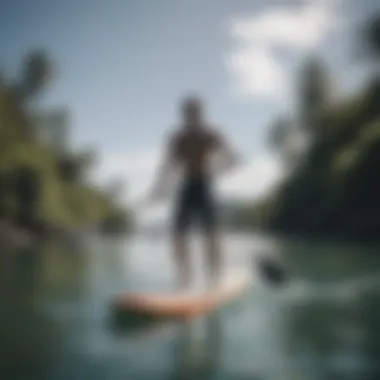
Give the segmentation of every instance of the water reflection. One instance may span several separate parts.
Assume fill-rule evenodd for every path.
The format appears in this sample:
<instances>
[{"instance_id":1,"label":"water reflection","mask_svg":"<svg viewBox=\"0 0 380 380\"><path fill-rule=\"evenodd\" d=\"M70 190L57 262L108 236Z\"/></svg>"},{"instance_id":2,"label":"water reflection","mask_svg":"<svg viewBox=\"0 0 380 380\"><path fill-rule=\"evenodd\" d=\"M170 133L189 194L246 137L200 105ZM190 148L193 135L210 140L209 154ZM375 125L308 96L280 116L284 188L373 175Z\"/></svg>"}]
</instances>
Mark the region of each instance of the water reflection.
<instances>
[{"instance_id":1,"label":"water reflection","mask_svg":"<svg viewBox=\"0 0 380 380\"><path fill-rule=\"evenodd\" d=\"M60 331L56 323L42 313L35 304L41 272L41 253L31 249L24 249L16 251L1 251L1 272L0 276L1 282L1 294L0 303L1 307L0 320L0 363L1 373L5 375L4 378L14 379L35 378L44 379L51 363L57 353L61 336Z\"/></svg>"},{"instance_id":2,"label":"water reflection","mask_svg":"<svg viewBox=\"0 0 380 380\"><path fill-rule=\"evenodd\" d=\"M212 379L216 377L220 366L221 354L223 347L223 336L222 321L218 313L195 323L190 322L183 325L179 333L177 350L175 354L175 369L170 378L172 380L184 380L197 379L201 380Z\"/></svg>"},{"instance_id":3,"label":"water reflection","mask_svg":"<svg viewBox=\"0 0 380 380\"><path fill-rule=\"evenodd\" d=\"M170 278L156 269L164 259L163 269L169 273L166 242L155 241L154 250L149 242L129 245L122 242L94 240L80 250L68 250L66 246L45 246L32 250L2 251L0 257L0 378L9 379L67 380L134 379L156 380L203 379L237 380L250 379L375 379L379 378L380 336L378 325L380 318L380 256L362 250L354 251L329 247L303 246L295 244L283 244L283 253L292 277L290 285L280 291L256 286L251 293L232 306L201 320L183 324L166 321L127 321L123 328L110 325L110 300L121 292L134 289L137 283L152 286ZM231 255L227 262L233 263L240 251L247 252L247 238L240 245L238 237L227 238ZM140 272L135 265L151 261L155 263Z\"/></svg>"},{"instance_id":4,"label":"water reflection","mask_svg":"<svg viewBox=\"0 0 380 380\"><path fill-rule=\"evenodd\" d=\"M0 286L1 302L8 302L12 304L22 299L27 300L33 293L39 279L39 275L40 261L41 257L39 253L32 249L24 249L16 251L8 250L2 250L0 257Z\"/></svg>"},{"instance_id":5,"label":"water reflection","mask_svg":"<svg viewBox=\"0 0 380 380\"><path fill-rule=\"evenodd\" d=\"M305 371L313 372L318 379L377 379L380 372L378 363L380 356L380 334L376 324L380 317L380 258L372 252L355 249L339 249L335 247L327 247L323 250L309 247L297 251L294 246L289 252L288 258L296 270L298 277L286 297L282 298L284 318L282 327L287 355L295 363Z\"/></svg>"}]
</instances>

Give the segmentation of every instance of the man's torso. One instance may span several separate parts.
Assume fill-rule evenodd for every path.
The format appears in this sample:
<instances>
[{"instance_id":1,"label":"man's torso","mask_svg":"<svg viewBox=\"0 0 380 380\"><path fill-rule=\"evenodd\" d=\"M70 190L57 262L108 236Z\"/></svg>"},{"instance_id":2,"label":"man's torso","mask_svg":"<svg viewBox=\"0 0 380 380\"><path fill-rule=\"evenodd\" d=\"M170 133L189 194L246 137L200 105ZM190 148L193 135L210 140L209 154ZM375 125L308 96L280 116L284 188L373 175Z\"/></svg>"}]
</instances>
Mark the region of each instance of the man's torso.
<instances>
[{"instance_id":1,"label":"man's torso","mask_svg":"<svg viewBox=\"0 0 380 380\"><path fill-rule=\"evenodd\" d=\"M183 168L185 177L196 178L203 177L208 175L208 165L211 154L218 148L219 142L219 137L214 131L209 128L204 127L198 129L195 131L191 131L181 130L175 134L172 140L172 147L175 159Z\"/></svg>"}]
</instances>

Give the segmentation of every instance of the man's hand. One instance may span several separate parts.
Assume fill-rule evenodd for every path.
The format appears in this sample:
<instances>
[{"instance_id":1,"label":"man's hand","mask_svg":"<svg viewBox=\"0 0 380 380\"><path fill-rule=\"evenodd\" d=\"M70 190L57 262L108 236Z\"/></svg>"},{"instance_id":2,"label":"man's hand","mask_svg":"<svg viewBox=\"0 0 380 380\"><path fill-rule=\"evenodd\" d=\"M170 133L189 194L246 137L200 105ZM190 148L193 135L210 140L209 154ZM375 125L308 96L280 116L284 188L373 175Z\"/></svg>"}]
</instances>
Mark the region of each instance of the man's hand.
<instances>
[{"instance_id":1,"label":"man's hand","mask_svg":"<svg viewBox=\"0 0 380 380\"><path fill-rule=\"evenodd\" d=\"M170 189L174 182L177 172L176 162L177 152L177 144L175 138L171 136L167 145L166 153L158 170L156 182L152 190L146 199L145 204L150 206L158 203L165 200L170 192Z\"/></svg>"}]
</instances>

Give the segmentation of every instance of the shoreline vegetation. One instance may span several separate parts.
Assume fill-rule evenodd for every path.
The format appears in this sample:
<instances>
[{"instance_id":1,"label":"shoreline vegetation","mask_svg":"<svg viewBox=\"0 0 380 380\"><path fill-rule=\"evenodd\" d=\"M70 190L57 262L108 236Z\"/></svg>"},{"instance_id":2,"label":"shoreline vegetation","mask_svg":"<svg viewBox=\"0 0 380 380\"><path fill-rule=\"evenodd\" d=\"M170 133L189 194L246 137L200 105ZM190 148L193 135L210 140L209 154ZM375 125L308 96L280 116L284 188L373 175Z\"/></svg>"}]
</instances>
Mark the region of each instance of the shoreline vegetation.
<instances>
[{"instance_id":1,"label":"shoreline vegetation","mask_svg":"<svg viewBox=\"0 0 380 380\"><path fill-rule=\"evenodd\" d=\"M380 77L372 79L370 83L356 95L330 105L322 111L318 134L305 152L297 153L302 157L283 157L291 162L288 166L288 176L266 197L254 203L237 206L233 215L230 219L234 225L248 226L278 233L314 237L362 240L368 239L380 241ZM286 134L294 126L288 121ZM286 143L283 139L278 145Z\"/></svg>"},{"instance_id":2,"label":"shoreline vegetation","mask_svg":"<svg viewBox=\"0 0 380 380\"><path fill-rule=\"evenodd\" d=\"M296 108L291 114L279 115L272 125L268 139L273 150L286 165L287 177L265 199L237 208L232 224L246 226L278 234L316 239L380 244L380 51L380 14L378 13L364 23L358 33L361 51L357 59L371 64L373 70L369 72L367 81L355 93L337 98L334 93L339 84L334 82L323 61L315 56L307 58L299 72L297 91Z\"/></svg>"},{"instance_id":3,"label":"shoreline vegetation","mask_svg":"<svg viewBox=\"0 0 380 380\"><path fill-rule=\"evenodd\" d=\"M293 235L307 238L330 239L343 241L380 243L380 77L376 77L362 90L354 96L329 105L321 111L318 131L307 149L293 157L283 157L288 160L289 174L267 197L257 202L236 207L235 213L230 219L232 224L284 235ZM293 124L287 120L287 133L292 133ZM279 144L282 148L285 142L283 139Z\"/></svg>"},{"instance_id":4,"label":"shoreline vegetation","mask_svg":"<svg viewBox=\"0 0 380 380\"><path fill-rule=\"evenodd\" d=\"M53 69L51 61L44 51L32 51L25 56L19 74L16 78L7 77L3 72L0 78L0 242L10 241L18 245L23 245L32 240L64 235L69 231L90 227L101 233L111 234L128 232L132 224L132 214L117 201L121 185L109 184L103 188L94 186L87 178L90 167L94 166L95 154L93 150L73 152L68 142L68 112L64 109L51 109L41 106L41 95L51 82Z\"/></svg>"}]
</instances>

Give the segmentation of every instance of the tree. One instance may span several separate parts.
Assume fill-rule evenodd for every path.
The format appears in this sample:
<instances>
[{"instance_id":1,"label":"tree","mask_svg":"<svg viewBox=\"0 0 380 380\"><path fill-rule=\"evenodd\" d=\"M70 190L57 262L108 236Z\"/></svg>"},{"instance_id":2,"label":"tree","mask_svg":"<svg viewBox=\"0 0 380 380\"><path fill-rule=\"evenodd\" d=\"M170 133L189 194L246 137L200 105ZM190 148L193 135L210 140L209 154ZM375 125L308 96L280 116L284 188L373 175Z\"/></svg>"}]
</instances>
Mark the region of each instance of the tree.
<instances>
[{"instance_id":1,"label":"tree","mask_svg":"<svg viewBox=\"0 0 380 380\"><path fill-rule=\"evenodd\" d=\"M83 166L81 162L75 155L71 155L67 154L68 155L62 156L57 158L58 168L58 172L60 177L62 181L74 183L74 182L78 182L81 180L83 173Z\"/></svg>"},{"instance_id":2,"label":"tree","mask_svg":"<svg viewBox=\"0 0 380 380\"><path fill-rule=\"evenodd\" d=\"M111 200L119 201L125 191L126 187L125 182L121 179L118 178L113 180L108 184L107 189L107 193Z\"/></svg>"},{"instance_id":3,"label":"tree","mask_svg":"<svg viewBox=\"0 0 380 380\"><path fill-rule=\"evenodd\" d=\"M315 57L309 57L305 62L301 71L299 87L299 93L298 97L299 101L299 117L301 130L306 136L308 140L314 140L320 135L322 126L321 119L323 109L329 99L328 79L327 76L326 71L321 61Z\"/></svg>"},{"instance_id":4,"label":"tree","mask_svg":"<svg viewBox=\"0 0 380 380\"><path fill-rule=\"evenodd\" d=\"M283 116L279 116L274 122L270 130L269 137L269 142L272 147L277 151L289 167L293 167L297 160L298 155L299 156L301 147L298 144L298 140L299 134L294 124L293 120L287 117Z\"/></svg>"},{"instance_id":5,"label":"tree","mask_svg":"<svg viewBox=\"0 0 380 380\"><path fill-rule=\"evenodd\" d=\"M6 81L5 75L3 69L0 69L0 88L1 88L5 85Z\"/></svg>"},{"instance_id":6,"label":"tree","mask_svg":"<svg viewBox=\"0 0 380 380\"><path fill-rule=\"evenodd\" d=\"M380 12L378 12L365 22L360 35L359 48L364 47L364 59L369 61L373 76L373 87L375 87L374 91L378 93L380 86L380 23Z\"/></svg>"},{"instance_id":7,"label":"tree","mask_svg":"<svg viewBox=\"0 0 380 380\"><path fill-rule=\"evenodd\" d=\"M113 200L101 189L95 186L89 186L84 175L96 157L96 150L72 151L65 143L62 150L57 144L45 144L34 137L40 109L34 104L37 96L50 79L51 71L50 61L44 52L34 51L25 57L20 76L16 81L5 78L0 83L0 216L14 228L22 227L41 236L51 233L107 221L108 231L115 227L119 231L123 231L120 226L128 227L131 220L128 212L117 202ZM48 109L41 120L54 128L66 128L66 112ZM64 129L63 132L53 136L55 141L65 139L66 134Z\"/></svg>"},{"instance_id":8,"label":"tree","mask_svg":"<svg viewBox=\"0 0 380 380\"><path fill-rule=\"evenodd\" d=\"M380 59L380 12L376 14L366 22L363 29L363 33L362 33L365 46L370 56L373 56Z\"/></svg>"},{"instance_id":9,"label":"tree","mask_svg":"<svg viewBox=\"0 0 380 380\"><path fill-rule=\"evenodd\" d=\"M36 50L28 53L25 57L23 62L22 67L19 86L20 86L21 93L24 98L28 98L36 96L47 84L51 78L52 70L52 63L50 59L46 53L42 50Z\"/></svg>"},{"instance_id":10,"label":"tree","mask_svg":"<svg viewBox=\"0 0 380 380\"><path fill-rule=\"evenodd\" d=\"M89 170L93 167L94 167L98 160L97 153L95 149L91 147L89 147L84 149L80 152L77 155L78 160L81 162L82 166L85 170Z\"/></svg>"},{"instance_id":11,"label":"tree","mask_svg":"<svg viewBox=\"0 0 380 380\"><path fill-rule=\"evenodd\" d=\"M275 149L280 150L284 147L288 133L289 133L289 120L282 116L280 116L275 121L272 126L270 131L269 140L270 143Z\"/></svg>"}]
</instances>

